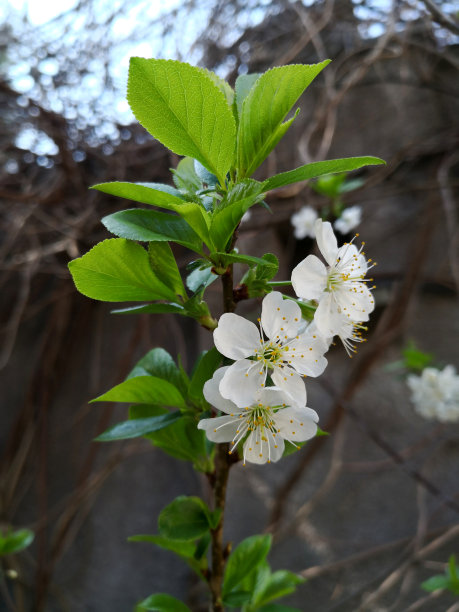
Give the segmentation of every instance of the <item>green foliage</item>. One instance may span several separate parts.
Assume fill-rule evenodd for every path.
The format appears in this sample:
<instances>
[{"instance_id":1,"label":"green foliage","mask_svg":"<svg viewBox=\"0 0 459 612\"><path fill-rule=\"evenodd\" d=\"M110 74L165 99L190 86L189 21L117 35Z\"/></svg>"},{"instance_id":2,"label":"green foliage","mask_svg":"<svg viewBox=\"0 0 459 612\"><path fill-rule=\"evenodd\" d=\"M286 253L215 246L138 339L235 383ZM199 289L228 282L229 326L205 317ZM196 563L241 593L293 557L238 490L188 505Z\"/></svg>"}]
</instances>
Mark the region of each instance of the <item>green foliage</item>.
<instances>
[{"instance_id":1,"label":"green foliage","mask_svg":"<svg viewBox=\"0 0 459 612\"><path fill-rule=\"evenodd\" d=\"M204 502L199 497L193 497L179 496L161 511L158 521L158 525L161 535L172 540L195 540L205 535L213 525L213 515Z\"/></svg>"},{"instance_id":2,"label":"green foliage","mask_svg":"<svg viewBox=\"0 0 459 612\"><path fill-rule=\"evenodd\" d=\"M235 98L236 108L238 119L240 115L242 110L242 104L257 80L261 75L260 73L250 73L252 74L239 75L236 80L235 89Z\"/></svg>"},{"instance_id":3,"label":"green foliage","mask_svg":"<svg viewBox=\"0 0 459 612\"><path fill-rule=\"evenodd\" d=\"M211 265L209 262L203 262L203 267L200 266L193 269L191 273L187 276L186 283L188 289L194 293L199 293L206 289L212 282L218 278L218 276L212 272Z\"/></svg>"},{"instance_id":4,"label":"green foliage","mask_svg":"<svg viewBox=\"0 0 459 612\"><path fill-rule=\"evenodd\" d=\"M195 401L201 402L204 401L203 392L203 387L206 381L212 378L213 374L220 365L222 360L222 357L215 347L207 351L202 352L197 361L191 377L189 392L190 397Z\"/></svg>"},{"instance_id":5,"label":"green foliage","mask_svg":"<svg viewBox=\"0 0 459 612\"><path fill-rule=\"evenodd\" d=\"M171 595L161 593L150 596L141 602L136 607L136 612L154 611L157 612L191 612L191 610L182 602L174 597L170 596Z\"/></svg>"},{"instance_id":6,"label":"green foliage","mask_svg":"<svg viewBox=\"0 0 459 612\"><path fill-rule=\"evenodd\" d=\"M173 384L185 398L187 394L189 381L185 372L178 367L170 354L165 350L159 347L151 350L140 359L128 375L127 379L146 375L160 378Z\"/></svg>"},{"instance_id":7,"label":"green foliage","mask_svg":"<svg viewBox=\"0 0 459 612\"><path fill-rule=\"evenodd\" d=\"M256 570L257 566L265 560L271 546L272 539L270 535L255 535L244 540L237 546L228 559L225 572L223 586L223 597L224 601L233 592L241 590L241 586L244 581L250 574Z\"/></svg>"},{"instance_id":8,"label":"green foliage","mask_svg":"<svg viewBox=\"0 0 459 612\"><path fill-rule=\"evenodd\" d=\"M15 531L9 530L3 535L0 531L0 556L3 556L17 553L30 546L34 539L34 533L28 529L20 529Z\"/></svg>"},{"instance_id":9,"label":"green foliage","mask_svg":"<svg viewBox=\"0 0 459 612\"><path fill-rule=\"evenodd\" d=\"M270 292L272 289L269 282L277 273L279 266L278 258L273 254L267 252L261 259L259 263L245 274L241 280L241 284L246 286L249 297L261 297Z\"/></svg>"},{"instance_id":10,"label":"green foliage","mask_svg":"<svg viewBox=\"0 0 459 612\"><path fill-rule=\"evenodd\" d=\"M332 200L336 200L344 193L349 192L363 185L364 181L360 179L347 180L347 173L343 172L344 173L328 174L320 177L311 183L311 187L318 193L327 197Z\"/></svg>"},{"instance_id":11,"label":"green foliage","mask_svg":"<svg viewBox=\"0 0 459 612\"><path fill-rule=\"evenodd\" d=\"M402 351L403 359L403 363L404 367L410 370L417 372L422 372L423 369L428 366L433 362L434 358L433 354L423 352L418 349L413 341L410 341Z\"/></svg>"},{"instance_id":12,"label":"green foliage","mask_svg":"<svg viewBox=\"0 0 459 612\"><path fill-rule=\"evenodd\" d=\"M239 117L239 122L237 138L237 159L240 178L251 175L264 160L286 132L293 119L283 122L290 109L313 80L329 62L329 59L319 64L311 65L292 65L277 67L267 71L258 78L243 102Z\"/></svg>"},{"instance_id":13,"label":"green foliage","mask_svg":"<svg viewBox=\"0 0 459 612\"><path fill-rule=\"evenodd\" d=\"M172 288L176 295L180 296L181 298L186 299L187 295L182 280L180 272L178 268L174 254L168 242L150 242L148 246L148 252L150 264L153 271L156 275L163 283Z\"/></svg>"},{"instance_id":14,"label":"green foliage","mask_svg":"<svg viewBox=\"0 0 459 612\"><path fill-rule=\"evenodd\" d=\"M151 210L139 209L128 209L103 217L102 222L107 230L118 237L145 242L160 241L166 242L170 241L184 246L198 253L202 252L202 240L185 220L175 215Z\"/></svg>"},{"instance_id":15,"label":"green foliage","mask_svg":"<svg viewBox=\"0 0 459 612\"><path fill-rule=\"evenodd\" d=\"M115 402L145 404L157 404L181 408L185 408L185 402L183 397L177 388L171 383L158 377L150 376L139 376L130 378L117 385L102 395L90 401L93 402L108 401Z\"/></svg>"},{"instance_id":16,"label":"green foliage","mask_svg":"<svg viewBox=\"0 0 459 612\"><path fill-rule=\"evenodd\" d=\"M263 184L251 179L245 179L234 186L223 199L213 214L210 226L210 234L216 251L225 250L226 246L245 212L253 205L261 201L264 197L263 188Z\"/></svg>"},{"instance_id":17,"label":"green foliage","mask_svg":"<svg viewBox=\"0 0 459 612\"><path fill-rule=\"evenodd\" d=\"M354 157L310 163L290 171L284 172L276 175L266 180L263 184L263 189L267 191L294 183L324 175L340 172L346 172L354 170L370 165L376 165L385 164L385 162L377 157L366 156L364 157Z\"/></svg>"},{"instance_id":18,"label":"green foliage","mask_svg":"<svg viewBox=\"0 0 459 612\"><path fill-rule=\"evenodd\" d=\"M225 185L225 177L233 162L236 127L234 117L225 95L215 83L216 78L210 78L207 71L177 61L167 60L148 59L133 57L130 63L127 98L133 112L140 123L157 139L176 154L193 157L219 178L221 185Z\"/></svg>"},{"instance_id":19,"label":"green foliage","mask_svg":"<svg viewBox=\"0 0 459 612\"><path fill-rule=\"evenodd\" d=\"M120 238L106 240L98 244L83 256L68 263L76 287L82 294L94 299L110 302L127 301L166 300L175 300L176 296L173 290L164 285L151 268L146 250L136 243Z\"/></svg>"},{"instance_id":20,"label":"green foliage","mask_svg":"<svg viewBox=\"0 0 459 612\"><path fill-rule=\"evenodd\" d=\"M171 169L173 176L173 181L177 188L181 192L187 195L193 196L202 186L201 182L196 173L194 162L195 160L190 157L184 157L178 164L176 169Z\"/></svg>"},{"instance_id":21,"label":"green foliage","mask_svg":"<svg viewBox=\"0 0 459 612\"><path fill-rule=\"evenodd\" d=\"M445 573L446 574L433 576L421 584L421 587L428 592L432 592L440 589L449 590L455 595L459 595L459 580L458 569L456 566L455 556L451 554Z\"/></svg>"},{"instance_id":22,"label":"green foliage","mask_svg":"<svg viewBox=\"0 0 459 612\"><path fill-rule=\"evenodd\" d=\"M116 424L95 438L95 441L106 442L128 439L145 436L147 434L167 427L182 417L180 411L176 411L166 414L142 419L130 420Z\"/></svg>"}]
</instances>

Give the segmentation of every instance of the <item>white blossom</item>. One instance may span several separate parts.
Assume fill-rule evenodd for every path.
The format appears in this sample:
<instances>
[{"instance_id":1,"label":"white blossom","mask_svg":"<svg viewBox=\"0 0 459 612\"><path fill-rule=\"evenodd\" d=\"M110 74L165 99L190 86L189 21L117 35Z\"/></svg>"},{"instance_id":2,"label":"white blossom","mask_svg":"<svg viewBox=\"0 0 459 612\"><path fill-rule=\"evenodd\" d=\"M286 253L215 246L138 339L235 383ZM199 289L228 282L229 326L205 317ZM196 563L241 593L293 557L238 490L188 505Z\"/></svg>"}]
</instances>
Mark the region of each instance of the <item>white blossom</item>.
<instances>
[{"instance_id":1,"label":"white blossom","mask_svg":"<svg viewBox=\"0 0 459 612\"><path fill-rule=\"evenodd\" d=\"M424 369L421 376L411 375L407 377L407 383L412 393L411 398L417 412L422 416L429 419L435 419L441 422L452 422L459 421L459 377L456 373L455 368L451 365L447 365L442 371L429 367Z\"/></svg>"},{"instance_id":2,"label":"white blossom","mask_svg":"<svg viewBox=\"0 0 459 612\"><path fill-rule=\"evenodd\" d=\"M202 419L198 424L198 428L205 430L208 439L214 442L231 442L230 454L246 436L243 446L243 461L260 464L277 461L282 457L286 440L292 443L305 441L315 436L317 430L318 414L304 404L300 405L291 405L291 397L282 390L276 387L257 388L254 395L243 408L222 396L219 389L222 381L231 366L226 366L217 370L212 378L205 383L203 391L207 401L226 415L213 418Z\"/></svg>"},{"instance_id":3,"label":"white blossom","mask_svg":"<svg viewBox=\"0 0 459 612\"><path fill-rule=\"evenodd\" d=\"M368 320L370 314L374 308L374 299L366 284L367 280L373 280L364 278L369 267L361 247L359 251L353 243L347 243L339 248L330 223L318 219L315 224L316 239L319 249L328 265L327 267L316 255L309 255L295 267L292 273L292 285L298 297L308 300L316 300L318 305L314 318L318 330L326 338L339 335L344 337L348 336L349 328L348 321L359 324Z\"/></svg>"},{"instance_id":4,"label":"white blossom","mask_svg":"<svg viewBox=\"0 0 459 612\"><path fill-rule=\"evenodd\" d=\"M318 217L317 211L313 208L309 206L305 206L291 216L291 223L294 228L294 235L296 239L302 239L306 237L315 238L314 224Z\"/></svg>"},{"instance_id":5,"label":"white blossom","mask_svg":"<svg viewBox=\"0 0 459 612\"><path fill-rule=\"evenodd\" d=\"M260 327L240 316L233 313L226 313L221 316L218 326L214 333L215 346L221 354L235 361L227 370L220 384L220 392L223 397L231 400L240 406L246 406L252 399L256 391L264 387L269 373L274 384L290 394L294 403L304 404L306 391L301 376L319 376L328 364L324 356L329 346L313 329L306 328L298 305L292 300L284 300L280 292L272 292L263 298Z\"/></svg>"},{"instance_id":6,"label":"white blossom","mask_svg":"<svg viewBox=\"0 0 459 612\"><path fill-rule=\"evenodd\" d=\"M362 211L360 206L355 205L347 208L343 210L340 217L336 220L334 224L334 228L338 231L343 234L347 234L357 227L361 223Z\"/></svg>"}]
</instances>

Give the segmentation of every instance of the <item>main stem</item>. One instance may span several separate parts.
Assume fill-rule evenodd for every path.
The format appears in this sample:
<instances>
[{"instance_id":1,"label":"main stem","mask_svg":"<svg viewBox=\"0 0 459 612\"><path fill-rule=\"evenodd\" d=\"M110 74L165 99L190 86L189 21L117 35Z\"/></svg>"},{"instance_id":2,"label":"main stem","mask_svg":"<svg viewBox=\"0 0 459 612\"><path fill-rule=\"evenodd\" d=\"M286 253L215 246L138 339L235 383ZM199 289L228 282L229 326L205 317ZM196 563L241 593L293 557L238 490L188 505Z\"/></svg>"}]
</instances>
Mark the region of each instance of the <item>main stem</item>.
<instances>
[{"instance_id":1,"label":"main stem","mask_svg":"<svg viewBox=\"0 0 459 612\"><path fill-rule=\"evenodd\" d=\"M211 531L212 541L212 571L209 585L212 593L212 608L213 612L223 612L222 591L222 586L225 562L225 554L223 542L223 529L226 492L230 466L229 451L229 444L218 444L216 447L215 460L215 479L213 484L214 494L214 507L221 510L221 516L220 521L217 527ZM223 302L224 312L233 312L235 308L235 304L233 298L233 270L231 264L222 276L223 298Z\"/></svg>"}]
</instances>

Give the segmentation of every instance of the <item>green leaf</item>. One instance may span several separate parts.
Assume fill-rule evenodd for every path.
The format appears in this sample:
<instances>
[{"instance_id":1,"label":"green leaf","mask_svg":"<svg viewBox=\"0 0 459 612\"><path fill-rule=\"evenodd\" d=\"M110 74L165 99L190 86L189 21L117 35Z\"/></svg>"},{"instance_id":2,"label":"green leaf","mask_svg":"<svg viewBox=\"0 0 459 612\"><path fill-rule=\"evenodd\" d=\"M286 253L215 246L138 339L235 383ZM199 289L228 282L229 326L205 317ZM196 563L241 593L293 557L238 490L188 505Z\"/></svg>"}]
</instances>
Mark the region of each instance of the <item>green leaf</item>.
<instances>
[{"instance_id":1,"label":"green leaf","mask_svg":"<svg viewBox=\"0 0 459 612\"><path fill-rule=\"evenodd\" d=\"M210 219L204 208L200 205L194 202L185 202L180 198L162 190L157 190L157 184L145 183L112 182L95 185L91 188L113 195L125 198L166 209L177 213L186 221L198 236L206 243L209 241L208 230L210 223Z\"/></svg>"},{"instance_id":2,"label":"green leaf","mask_svg":"<svg viewBox=\"0 0 459 612\"><path fill-rule=\"evenodd\" d=\"M191 541L183 541L172 539L159 535L136 535L128 538L128 542L147 542L152 543L162 548L173 552L185 559L194 557L196 550L196 544Z\"/></svg>"},{"instance_id":3,"label":"green leaf","mask_svg":"<svg viewBox=\"0 0 459 612\"><path fill-rule=\"evenodd\" d=\"M233 162L236 131L235 120L224 94L214 83L205 70L178 61L132 57L130 63L127 99L136 118L153 136L178 155L190 156L199 161L209 170L218 177L222 187L225 183L225 177Z\"/></svg>"},{"instance_id":4,"label":"green leaf","mask_svg":"<svg viewBox=\"0 0 459 612\"><path fill-rule=\"evenodd\" d=\"M212 471L211 461L207 458L206 451L206 440L205 431L197 429L197 421L193 418L189 416L184 416L169 427L146 436L151 442L155 446L174 458L192 462L196 469L200 471ZM130 412L131 419L134 412Z\"/></svg>"},{"instance_id":5,"label":"green leaf","mask_svg":"<svg viewBox=\"0 0 459 612\"><path fill-rule=\"evenodd\" d=\"M278 174L266 180L263 184L263 190L268 191L280 187L301 181L306 180L323 175L346 171L356 170L365 166L385 164L384 160L376 157L367 156L365 157L355 157L324 161L307 164L293 170Z\"/></svg>"},{"instance_id":6,"label":"green leaf","mask_svg":"<svg viewBox=\"0 0 459 612\"><path fill-rule=\"evenodd\" d=\"M181 417L180 410L175 412L169 413L155 417L124 421L113 426L95 438L94 441L105 442L114 441L126 439L130 439L144 436L147 434L167 427Z\"/></svg>"},{"instance_id":7,"label":"green leaf","mask_svg":"<svg viewBox=\"0 0 459 612\"><path fill-rule=\"evenodd\" d=\"M196 363L193 373L192 373L189 390L189 394L192 399L203 400L203 387L206 381L210 379L221 363L222 357L214 346L212 349L202 352Z\"/></svg>"},{"instance_id":8,"label":"green leaf","mask_svg":"<svg viewBox=\"0 0 459 612\"><path fill-rule=\"evenodd\" d=\"M307 65L290 65L277 67L267 71L258 78L243 103L239 118L239 124L237 140L237 165L242 177L251 175L264 160L284 134L292 120L282 123L293 105L312 81L330 61L327 60L319 64Z\"/></svg>"},{"instance_id":9,"label":"green leaf","mask_svg":"<svg viewBox=\"0 0 459 612\"><path fill-rule=\"evenodd\" d=\"M186 292L176 260L172 250L168 242L149 242L148 251L151 268L159 279L166 285L172 288L175 294L187 298Z\"/></svg>"},{"instance_id":10,"label":"green leaf","mask_svg":"<svg viewBox=\"0 0 459 612\"><path fill-rule=\"evenodd\" d=\"M231 607L239 607L249 602L251 598L251 593L247 591L240 590L238 591L233 591L225 596L223 601L224 605Z\"/></svg>"},{"instance_id":11,"label":"green leaf","mask_svg":"<svg viewBox=\"0 0 459 612\"><path fill-rule=\"evenodd\" d=\"M183 396L186 396L188 389L188 383L187 378L179 369L171 355L165 350L161 348L154 348L138 361L132 371L128 374L127 379L139 376L143 376L147 375L156 377L170 382L179 389Z\"/></svg>"},{"instance_id":12,"label":"green leaf","mask_svg":"<svg viewBox=\"0 0 459 612\"><path fill-rule=\"evenodd\" d=\"M159 612L191 612L191 610L181 601L167 594L160 593L160 594L151 595L136 606L136 612L152 611Z\"/></svg>"},{"instance_id":13,"label":"green leaf","mask_svg":"<svg viewBox=\"0 0 459 612\"><path fill-rule=\"evenodd\" d=\"M187 193L193 194L197 191L201 189L202 185L200 180L196 173L194 163L194 159L190 157L184 157L178 164L176 170L172 169L174 183L177 188Z\"/></svg>"},{"instance_id":14,"label":"green leaf","mask_svg":"<svg viewBox=\"0 0 459 612\"><path fill-rule=\"evenodd\" d=\"M20 529L18 530L9 532L4 535L0 534L0 556L12 554L19 552L28 547L34 541L34 533L28 529Z\"/></svg>"},{"instance_id":15,"label":"green leaf","mask_svg":"<svg viewBox=\"0 0 459 612\"><path fill-rule=\"evenodd\" d=\"M212 81L223 93L230 108L232 106L234 99L235 92L234 91L227 81L221 78L215 73L207 69L203 69L206 74Z\"/></svg>"},{"instance_id":16,"label":"green leaf","mask_svg":"<svg viewBox=\"0 0 459 612\"><path fill-rule=\"evenodd\" d=\"M235 230L245 212L253 205L259 202L264 197L263 190L263 184L251 179L245 179L234 186L220 204L213 214L210 227L210 235L216 247L214 250L223 251Z\"/></svg>"},{"instance_id":17,"label":"green leaf","mask_svg":"<svg viewBox=\"0 0 459 612\"><path fill-rule=\"evenodd\" d=\"M116 314L160 314L165 313L186 314L185 310L182 305L171 303L167 304L165 303L161 303L157 304L150 304L135 306L119 309L115 309L110 312Z\"/></svg>"},{"instance_id":18,"label":"green leaf","mask_svg":"<svg viewBox=\"0 0 459 612\"><path fill-rule=\"evenodd\" d=\"M256 273L256 279L259 280L269 281L277 274L279 267L279 261L276 255L269 253L267 253L262 256L264 263L257 266Z\"/></svg>"},{"instance_id":19,"label":"green leaf","mask_svg":"<svg viewBox=\"0 0 459 612\"><path fill-rule=\"evenodd\" d=\"M452 582L457 583L459 587L459 577L458 577L456 565L455 560L455 555L451 555L448 562L448 568L447 570Z\"/></svg>"},{"instance_id":20,"label":"green leaf","mask_svg":"<svg viewBox=\"0 0 459 612\"><path fill-rule=\"evenodd\" d=\"M173 214L164 213L152 210L136 209L128 209L111 214L102 218L103 225L113 234L122 238L146 242L159 241L171 241L182 245L198 253L202 252L202 241L185 220Z\"/></svg>"},{"instance_id":21,"label":"green leaf","mask_svg":"<svg viewBox=\"0 0 459 612\"><path fill-rule=\"evenodd\" d=\"M124 239L118 238L106 240L98 244L83 256L68 263L76 288L84 295L93 299L110 302L127 301L143 301L163 299L170 300L176 300L175 292L160 281L151 268L147 252L142 246Z\"/></svg>"},{"instance_id":22,"label":"green leaf","mask_svg":"<svg viewBox=\"0 0 459 612\"><path fill-rule=\"evenodd\" d=\"M204 536L209 530L208 509L203 501L197 497L193 497L179 496L161 511L158 521L158 525L161 535L171 539L180 540L193 540Z\"/></svg>"},{"instance_id":23,"label":"green leaf","mask_svg":"<svg viewBox=\"0 0 459 612\"><path fill-rule=\"evenodd\" d=\"M423 352L418 349L413 341L410 341L407 345L402 351L404 366L408 369L421 372L424 368L431 364L434 358L433 354Z\"/></svg>"},{"instance_id":24,"label":"green leaf","mask_svg":"<svg viewBox=\"0 0 459 612\"><path fill-rule=\"evenodd\" d=\"M264 561L270 549L272 539L270 535L256 535L243 540L235 549L230 556L227 563L224 579L223 588L223 597L225 598L232 591L237 590L237 588L250 572L254 571L259 564Z\"/></svg>"},{"instance_id":25,"label":"green leaf","mask_svg":"<svg viewBox=\"0 0 459 612\"><path fill-rule=\"evenodd\" d=\"M211 265L203 269L199 268L194 269L186 278L186 284L190 291L194 293L198 292L206 288L219 277L211 271Z\"/></svg>"},{"instance_id":26,"label":"green leaf","mask_svg":"<svg viewBox=\"0 0 459 612\"><path fill-rule=\"evenodd\" d=\"M261 589L257 589L256 593L254 594L253 603L259 606L269 603L275 599L277 599L293 593L298 585L303 583L304 579L289 571L285 570L279 570L270 575L268 579L264 583Z\"/></svg>"},{"instance_id":27,"label":"green leaf","mask_svg":"<svg viewBox=\"0 0 459 612\"><path fill-rule=\"evenodd\" d=\"M107 401L128 403L147 404L155 404L180 408L185 408L185 403L183 397L175 386L169 382L153 376L141 376L139 377L131 378L117 385L102 395L90 401L92 402Z\"/></svg>"},{"instance_id":28,"label":"green leaf","mask_svg":"<svg viewBox=\"0 0 459 612\"><path fill-rule=\"evenodd\" d=\"M432 592L441 589L448 589L450 585L450 578L445 575L438 575L432 577L425 581L421 584L421 588L427 591Z\"/></svg>"},{"instance_id":29,"label":"green leaf","mask_svg":"<svg viewBox=\"0 0 459 612\"><path fill-rule=\"evenodd\" d=\"M241 113L243 103L253 86L257 80L261 75L261 73L253 73L251 74L239 75L236 80L235 87L235 99L238 116L239 117Z\"/></svg>"}]
</instances>

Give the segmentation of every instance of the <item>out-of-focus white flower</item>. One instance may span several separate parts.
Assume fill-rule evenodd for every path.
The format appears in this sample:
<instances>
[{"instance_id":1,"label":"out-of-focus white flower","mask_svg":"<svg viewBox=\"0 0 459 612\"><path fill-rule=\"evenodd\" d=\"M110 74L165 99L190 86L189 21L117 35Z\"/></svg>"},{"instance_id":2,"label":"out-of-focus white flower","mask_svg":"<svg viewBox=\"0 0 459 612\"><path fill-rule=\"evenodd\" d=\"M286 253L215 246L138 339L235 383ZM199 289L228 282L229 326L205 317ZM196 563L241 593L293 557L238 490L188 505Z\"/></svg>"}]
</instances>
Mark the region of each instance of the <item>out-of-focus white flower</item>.
<instances>
[{"instance_id":1,"label":"out-of-focus white flower","mask_svg":"<svg viewBox=\"0 0 459 612\"><path fill-rule=\"evenodd\" d=\"M314 225L318 217L318 214L316 210L309 206L305 206L291 216L291 222L294 228L294 235L296 239L302 239L308 237L315 238Z\"/></svg>"},{"instance_id":2,"label":"out-of-focus white flower","mask_svg":"<svg viewBox=\"0 0 459 612\"><path fill-rule=\"evenodd\" d=\"M291 280L293 287L298 297L308 300L316 300L318 305L314 318L317 328L322 335L326 338L336 335L347 336L349 331L347 321L357 323L366 322L374 308L374 299L366 284L365 275L369 267L362 251L363 244L359 251L353 243L347 243L338 249L337 241L330 223L318 219L315 224L316 239L319 249L328 265L327 267L316 255L309 255L293 269Z\"/></svg>"},{"instance_id":3,"label":"out-of-focus white flower","mask_svg":"<svg viewBox=\"0 0 459 612\"><path fill-rule=\"evenodd\" d=\"M301 376L319 376L324 370L328 362L323 355L329 347L321 337L304 327L299 306L292 300L284 300L280 292L272 292L263 298L260 330L255 324L240 316L233 313L226 313L221 316L218 326L214 333L214 343L219 352L235 361L226 371L220 383L220 392L223 397L231 400L239 406L247 406L257 391L264 387L268 373L276 386L280 387L290 394L293 403L304 405L306 391Z\"/></svg>"},{"instance_id":4,"label":"out-of-focus white flower","mask_svg":"<svg viewBox=\"0 0 459 612\"><path fill-rule=\"evenodd\" d=\"M452 365L448 365L441 371L435 368L428 367L423 370L421 376L411 375L407 376L407 383L412 393L411 398L417 412L422 416L426 418L439 420L441 422L450 422L459 421L459 377L456 373L455 369Z\"/></svg>"},{"instance_id":5,"label":"out-of-focus white flower","mask_svg":"<svg viewBox=\"0 0 459 612\"><path fill-rule=\"evenodd\" d=\"M343 210L340 217L336 220L334 224L334 228L338 231L343 234L347 234L357 227L361 223L362 211L360 206L355 205L347 208Z\"/></svg>"},{"instance_id":6,"label":"out-of-focus white flower","mask_svg":"<svg viewBox=\"0 0 459 612\"><path fill-rule=\"evenodd\" d=\"M315 411L305 406L305 402L301 405L291 405L291 397L283 391L276 387L258 388L246 406L240 407L222 396L219 389L222 381L230 366L217 369L212 379L205 383L203 391L207 401L216 408L223 412L225 416L203 419L198 424L198 429L204 429L209 440L216 442L231 442L230 454L240 441L247 436L243 446L243 461L260 464L277 461L282 457L286 440L292 443L305 441L315 436L317 429L318 416Z\"/></svg>"}]
</instances>

